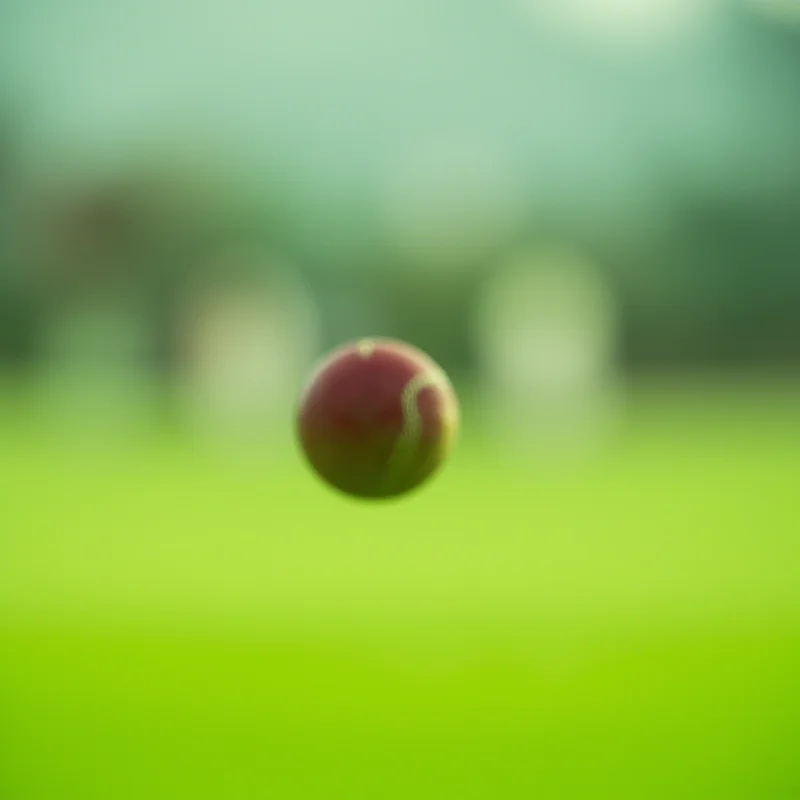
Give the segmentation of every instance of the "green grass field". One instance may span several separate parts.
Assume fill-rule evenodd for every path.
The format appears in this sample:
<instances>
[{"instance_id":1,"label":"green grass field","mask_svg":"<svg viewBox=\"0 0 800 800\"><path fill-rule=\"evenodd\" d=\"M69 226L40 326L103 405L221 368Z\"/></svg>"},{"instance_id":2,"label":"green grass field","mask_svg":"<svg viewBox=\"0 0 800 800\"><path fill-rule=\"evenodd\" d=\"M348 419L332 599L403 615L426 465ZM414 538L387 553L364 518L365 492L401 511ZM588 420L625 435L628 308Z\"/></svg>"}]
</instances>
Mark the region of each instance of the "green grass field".
<instances>
[{"instance_id":1,"label":"green grass field","mask_svg":"<svg viewBox=\"0 0 800 800\"><path fill-rule=\"evenodd\" d=\"M58 437L7 408L0 416L0 792L1 800L222 800L314 798L629 798L790 800L800 792L800 387L642 390L632 397L627 426L611 450L582 461L524 463L497 452L468 414L464 445L437 483L406 502L381 507L347 502L319 486L284 441L244 454L212 451L173 433L127 443Z\"/></svg>"}]
</instances>

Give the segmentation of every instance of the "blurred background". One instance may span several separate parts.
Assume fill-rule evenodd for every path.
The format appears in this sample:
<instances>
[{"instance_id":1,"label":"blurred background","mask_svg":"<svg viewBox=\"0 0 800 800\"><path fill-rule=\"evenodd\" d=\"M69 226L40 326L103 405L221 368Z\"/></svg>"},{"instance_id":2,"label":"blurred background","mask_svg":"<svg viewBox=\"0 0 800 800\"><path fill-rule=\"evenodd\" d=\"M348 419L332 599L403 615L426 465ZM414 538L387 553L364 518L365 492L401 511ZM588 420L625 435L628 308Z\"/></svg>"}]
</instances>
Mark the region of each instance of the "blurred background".
<instances>
[{"instance_id":1,"label":"blurred background","mask_svg":"<svg viewBox=\"0 0 800 800\"><path fill-rule=\"evenodd\" d=\"M339 0L9 1L0 7L0 797L4 800L331 798L741 798L785 800L800 797L800 14L799 0ZM451 373L463 403L464 430L458 451L436 481L398 504L367 506L333 495L310 474L294 444L294 403L308 367L328 348L364 335L397 336L425 349Z\"/></svg>"}]
</instances>

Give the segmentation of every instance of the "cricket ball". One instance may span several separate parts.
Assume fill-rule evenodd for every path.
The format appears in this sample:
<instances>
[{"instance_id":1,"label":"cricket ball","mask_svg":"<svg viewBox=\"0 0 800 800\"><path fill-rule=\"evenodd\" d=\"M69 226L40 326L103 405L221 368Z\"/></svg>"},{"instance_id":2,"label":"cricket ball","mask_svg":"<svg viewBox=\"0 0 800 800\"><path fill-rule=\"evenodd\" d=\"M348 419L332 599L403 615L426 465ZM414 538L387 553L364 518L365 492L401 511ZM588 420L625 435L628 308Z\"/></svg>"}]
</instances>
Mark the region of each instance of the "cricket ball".
<instances>
[{"instance_id":1,"label":"cricket ball","mask_svg":"<svg viewBox=\"0 0 800 800\"><path fill-rule=\"evenodd\" d=\"M297 418L297 434L308 463L324 482L343 493L363 499L395 498L420 486L436 473L454 446L458 431L460 415L457 397L449 379L441 368L425 353L405 343L391 339L367 338L341 346L323 358L313 371L301 396Z\"/></svg>"}]
</instances>

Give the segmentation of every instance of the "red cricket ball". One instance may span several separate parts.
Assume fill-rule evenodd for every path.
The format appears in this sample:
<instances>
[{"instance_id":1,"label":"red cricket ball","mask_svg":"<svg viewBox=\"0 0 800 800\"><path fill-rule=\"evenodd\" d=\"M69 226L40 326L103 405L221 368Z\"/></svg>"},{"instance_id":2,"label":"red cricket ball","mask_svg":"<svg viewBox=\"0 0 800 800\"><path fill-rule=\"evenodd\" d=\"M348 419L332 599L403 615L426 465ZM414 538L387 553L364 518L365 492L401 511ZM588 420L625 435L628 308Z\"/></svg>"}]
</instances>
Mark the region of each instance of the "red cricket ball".
<instances>
[{"instance_id":1,"label":"red cricket ball","mask_svg":"<svg viewBox=\"0 0 800 800\"><path fill-rule=\"evenodd\" d=\"M298 438L309 463L318 475L332 487L352 496L368 499L392 498L402 495L419 486L436 472L452 449L458 432L460 414L458 400L449 379L440 367L423 352L403 342L388 339L370 338L347 344L333 351L314 369L300 401L297 423Z\"/></svg>"}]
</instances>

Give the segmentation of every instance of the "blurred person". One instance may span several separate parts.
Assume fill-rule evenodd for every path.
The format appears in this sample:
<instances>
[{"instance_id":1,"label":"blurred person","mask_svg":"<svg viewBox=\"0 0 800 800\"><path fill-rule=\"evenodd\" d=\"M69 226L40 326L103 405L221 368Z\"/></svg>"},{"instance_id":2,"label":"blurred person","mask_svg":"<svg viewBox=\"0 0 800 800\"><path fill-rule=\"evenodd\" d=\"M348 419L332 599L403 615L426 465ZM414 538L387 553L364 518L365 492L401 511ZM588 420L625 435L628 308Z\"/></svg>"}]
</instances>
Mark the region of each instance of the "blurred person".
<instances>
[{"instance_id":1,"label":"blurred person","mask_svg":"<svg viewBox=\"0 0 800 800\"><path fill-rule=\"evenodd\" d=\"M222 249L207 256L185 284L176 305L174 317L174 374L180 414L201 436L242 444L257 437L284 431L291 414L297 384L319 347L317 312L307 288L295 270L276 259L263 247L238 245Z\"/></svg>"},{"instance_id":2,"label":"blurred person","mask_svg":"<svg viewBox=\"0 0 800 800\"><path fill-rule=\"evenodd\" d=\"M529 453L544 449L549 452L583 450L605 439L619 410L619 368L617 303L598 264L571 246L553 245L520 250L498 264L481 292L476 311L474 333L488 415L499 441Z\"/></svg>"}]
</instances>

